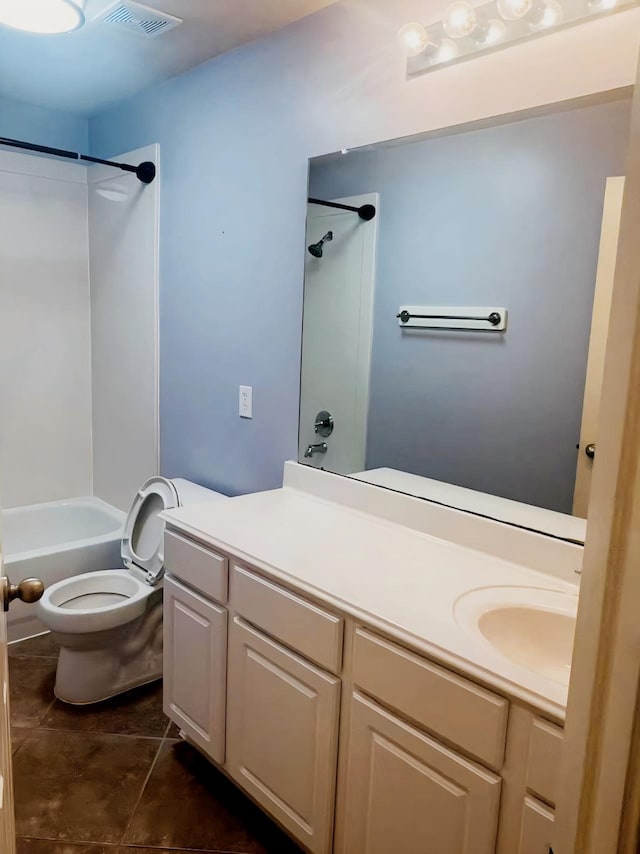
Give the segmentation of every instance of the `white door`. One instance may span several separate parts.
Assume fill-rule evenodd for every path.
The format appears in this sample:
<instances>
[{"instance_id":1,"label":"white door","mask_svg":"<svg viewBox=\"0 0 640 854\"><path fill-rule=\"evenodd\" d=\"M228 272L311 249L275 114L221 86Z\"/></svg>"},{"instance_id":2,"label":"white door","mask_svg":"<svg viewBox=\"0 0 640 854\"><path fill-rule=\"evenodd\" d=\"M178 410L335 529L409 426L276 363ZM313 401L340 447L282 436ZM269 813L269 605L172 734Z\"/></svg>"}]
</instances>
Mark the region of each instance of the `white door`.
<instances>
[{"instance_id":1,"label":"white door","mask_svg":"<svg viewBox=\"0 0 640 854\"><path fill-rule=\"evenodd\" d=\"M272 641L236 617L231 623L229 639L227 768L234 779L313 854L329 854L332 850L333 826L340 692L340 680L328 674Z\"/></svg>"},{"instance_id":2,"label":"white door","mask_svg":"<svg viewBox=\"0 0 640 854\"><path fill-rule=\"evenodd\" d=\"M220 764L224 763L225 751L226 644L227 640L227 611L186 588L171 578L166 578L164 585L164 680L163 685L164 711L207 755Z\"/></svg>"},{"instance_id":3,"label":"white door","mask_svg":"<svg viewBox=\"0 0 640 854\"><path fill-rule=\"evenodd\" d=\"M306 245L316 244L331 231L332 239L324 243L322 258L316 258L306 251L299 449L299 461L340 473L351 473L365 469L366 433L369 397L369 377L372 339L376 240L379 211L379 198L377 193L337 200L353 206L374 204L378 212L373 220L365 223L355 212L345 212L316 205L309 205ZM315 431L316 416L322 411L330 412L335 426L330 436L325 437ZM304 456L309 445L327 444L327 453Z\"/></svg>"},{"instance_id":4,"label":"white door","mask_svg":"<svg viewBox=\"0 0 640 854\"><path fill-rule=\"evenodd\" d=\"M622 201L625 181L624 177L607 178L604 203L598 265L593 307L583 408L573 507L573 515L587 518L594 454L597 438L605 354L607 344L616 260L622 209Z\"/></svg>"},{"instance_id":5,"label":"white door","mask_svg":"<svg viewBox=\"0 0 640 854\"><path fill-rule=\"evenodd\" d=\"M0 851L10 854L15 854L15 836L11 760L11 732L10 727L8 697L9 693L7 649L7 621L3 603L0 601ZM0 599L4 600L7 580L3 575L0 579ZM2 554L0 546L0 573L2 573Z\"/></svg>"},{"instance_id":6,"label":"white door","mask_svg":"<svg viewBox=\"0 0 640 854\"><path fill-rule=\"evenodd\" d=\"M499 777L455 753L359 694L354 694L352 701L352 718L348 741L346 803L341 805L343 811L344 840L337 848L339 854L391 854L495 854L501 784Z\"/></svg>"},{"instance_id":7,"label":"white door","mask_svg":"<svg viewBox=\"0 0 640 854\"><path fill-rule=\"evenodd\" d=\"M36 579L27 579L17 586L13 586L4 574L1 541L0 542L0 853L5 854L15 854L15 835L13 789L11 761L11 734L9 712L9 679L7 649L7 611L12 600L18 598L30 604L34 603L40 599L44 589L42 583Z\"/></svg>"}]
</instances>

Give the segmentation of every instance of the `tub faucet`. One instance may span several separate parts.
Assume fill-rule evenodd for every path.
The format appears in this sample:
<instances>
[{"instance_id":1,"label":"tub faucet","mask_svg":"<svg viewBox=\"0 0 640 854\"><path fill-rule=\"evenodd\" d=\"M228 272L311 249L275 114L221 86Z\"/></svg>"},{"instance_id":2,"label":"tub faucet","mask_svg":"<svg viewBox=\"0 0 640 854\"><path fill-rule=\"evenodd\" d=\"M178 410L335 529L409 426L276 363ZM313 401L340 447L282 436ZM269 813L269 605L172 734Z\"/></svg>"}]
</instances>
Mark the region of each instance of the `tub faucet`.
<instances>
[{"instance_id":1,"label":"tub faucet","mask_svg":"<svg viewBox=\"0 0 640 854\"><path fill-rule=\"evenodd\" d=\"M321 443L313 444L309 444L307 448L304 453L304 458L312 458L316 454L326 454L328 449L326 441Z\"/></svg>"}]
</instances>

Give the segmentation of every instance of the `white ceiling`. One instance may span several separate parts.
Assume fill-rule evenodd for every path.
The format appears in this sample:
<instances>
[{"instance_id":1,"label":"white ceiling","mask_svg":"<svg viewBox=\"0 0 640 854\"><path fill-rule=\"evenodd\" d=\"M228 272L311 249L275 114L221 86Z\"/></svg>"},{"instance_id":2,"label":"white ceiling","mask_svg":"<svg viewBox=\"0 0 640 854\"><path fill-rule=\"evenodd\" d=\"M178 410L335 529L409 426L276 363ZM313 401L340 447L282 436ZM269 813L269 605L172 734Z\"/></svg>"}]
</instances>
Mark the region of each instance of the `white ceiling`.
<instances>
[{"instance_id":1,"label":"white ceiling","mask_svg":"<svg viewBox=\"0 0 640 854\"><path fill-rule=\"evenodd\" d=\"M335 2L335 0L143 0L145 5L185 19L181 26L156 38L147 40L100 21L91 20L113 4L113 0L88 0L86 11L87 23L83 29L70 34L51 36L35 36L0 26L0 95L34 104L91 115L142 90L155 82L169 78L242 44L256 39Z\"/></svg>"}]
</instances>

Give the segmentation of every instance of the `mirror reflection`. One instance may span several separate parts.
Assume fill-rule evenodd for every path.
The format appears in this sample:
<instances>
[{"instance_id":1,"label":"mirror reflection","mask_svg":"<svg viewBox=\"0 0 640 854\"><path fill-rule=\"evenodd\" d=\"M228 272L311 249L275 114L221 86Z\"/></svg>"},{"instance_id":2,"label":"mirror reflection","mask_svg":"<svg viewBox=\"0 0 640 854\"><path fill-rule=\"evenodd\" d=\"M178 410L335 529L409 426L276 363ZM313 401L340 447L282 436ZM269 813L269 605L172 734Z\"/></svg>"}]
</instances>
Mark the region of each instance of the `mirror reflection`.
<instances>
[{"instance_id":1,"label":"mirror reflection","mask_svg":"<svg viewBox=\"0 0 640 854\"><path fill-rule=\"evenodd\" d=\"M373 146L311 160L307 228L299 462L535 528L541 509L586 518L591 474L597 445L597 423L624 175L630 104L625 96L604 101L566 105L533 115L504 118L492 125Z\"/></svg>"}]
</instances>

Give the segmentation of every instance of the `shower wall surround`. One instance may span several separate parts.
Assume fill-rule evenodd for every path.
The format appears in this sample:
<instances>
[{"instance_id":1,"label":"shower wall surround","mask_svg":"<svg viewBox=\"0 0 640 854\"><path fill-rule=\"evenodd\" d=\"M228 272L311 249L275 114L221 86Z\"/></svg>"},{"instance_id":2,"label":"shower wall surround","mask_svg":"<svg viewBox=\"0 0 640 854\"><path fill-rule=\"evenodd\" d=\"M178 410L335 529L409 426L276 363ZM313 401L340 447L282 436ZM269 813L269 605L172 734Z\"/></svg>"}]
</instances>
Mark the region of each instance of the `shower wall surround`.
<instances>
[{"instance_id":1,"label":"shower wall surround","mask_svg":"<svg viewBox=\"0 0 640 854\"><path fill-rule=\"evenodd\" d=\"M0 502L4 508L92 494L90 297L89 293L86 168L12 152L0 151L0 406L2 413L0 429Z\"/></svg>"},{"instance_id":2,"label":"shower wall surround","mask_svg":"<svg viewBox=\"0 0 640 854\"><path fill-rule=\"evenodd\" d=\"M158 333L157 326L159 182L144 187L135 177L106 167L89 167L13 151L0 151L0 490L0 504L5 508L94 494L125 511L140 483L158 472ZM62 120L58 128L62 135L47 135L46 121L42 128L23 123L5 126L0 112L0 131L30 141L84 148L86 143ZM157 145L131 156L159 161Z\"/></svg>"},{"instance_id":3,"label":"shower wall surround","mask_svg":"<svg viewBox=\"0 0 640 854\"><path fill-rule=\"evenodd\" d=\"M437 129L629 85L634 81L640 34L640 10L630 11L410 81L405 78L405 59L396 44L396 32L408 20L437 18L448 2L433 2L426 11L422 0L352 2L335 4L263 40L228 53L90 120L90 141L93 154L106 156L159 140L163 156L161 244L161 466L163 474L185 476L231 494L275 487L281 483L283 459L296 457L307 172L308 157L380 140ZM238 385L254 386L254 420L238 419Z\"/></svg>"}]
</instances>

